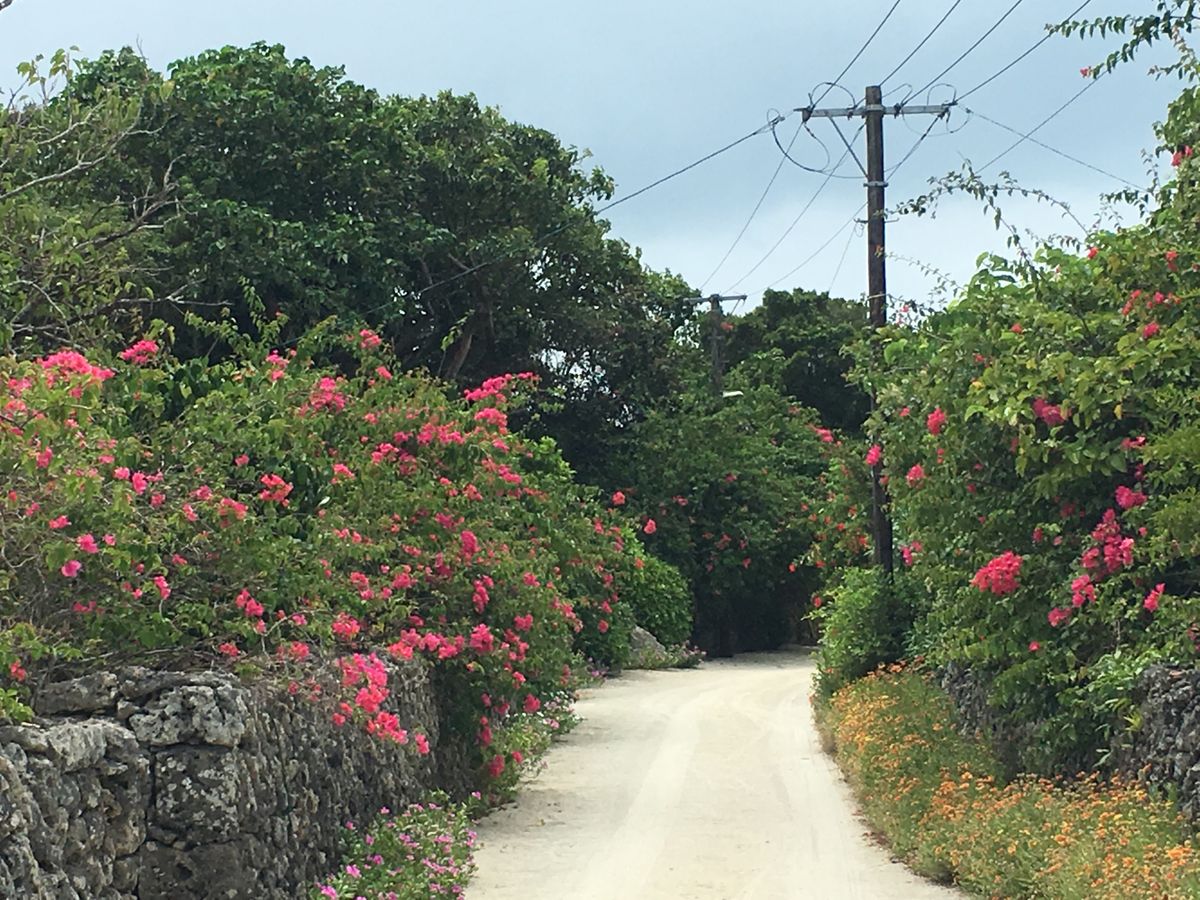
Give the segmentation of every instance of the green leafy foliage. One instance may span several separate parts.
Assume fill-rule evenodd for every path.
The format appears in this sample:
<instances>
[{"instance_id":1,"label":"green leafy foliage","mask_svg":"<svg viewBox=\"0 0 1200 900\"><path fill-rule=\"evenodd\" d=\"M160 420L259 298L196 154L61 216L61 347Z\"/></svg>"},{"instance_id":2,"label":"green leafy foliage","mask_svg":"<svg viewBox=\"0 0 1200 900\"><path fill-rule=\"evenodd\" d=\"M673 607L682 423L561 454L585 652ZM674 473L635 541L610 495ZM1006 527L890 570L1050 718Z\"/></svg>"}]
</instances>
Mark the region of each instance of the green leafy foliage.
<instances>
[{"instance_id":1,"label":"green leafy foliage","mask_svg":"<svg viewBox=\"0 0 1200 900\"><path fill-rule=\"evenodd\" d=\"M820 625L821 633L817 694L826 698L845 685L862 677L881 665L902 659L906 650L906 639L912 625L913 611L909 585L889 579L878 569L847 569L839 584L817 600L812 615Z\"/></svg>"},{"instance_id":2,"label":"green leafy foliage","mask_svg":"<svg viewBox=\"0 0 1200 900\"><path fill-rule=\"evenodd\" d=\"M728 358L731 365L740 366L759 383L772 383L795 402L816 411L821 422L829 428L853 432L860 430L869 410L869 397L857 386L846 381L853 361L844 349L864 335L867 323L865 307L861 304L801 290L786 292L769 290L764 293L761 305L734 320L729 342ZM777 356L775 371L754 359L764 354Z\"/></svg>"},{"instance_id":3,"label":"green leafy foliage","mask_svg":"<svg viewBox=\"0 0 1200 900\"><path fill-rule=\"evenodd\" d=\"M228 354L228 340L194 324L189 313L260 338L254 304L261 303L267 321L280 316L279 340L289 344L332 315L343 329L368 324L388 343L405 369L424 368L464 387L500 372L535 371L541 378L539 429L558 438L568 458L592 480L603 468L605 439L678 383L660 350L691 312L681 279L648 271L628 244L610 237L594 206L610 197L614 186L601 170L585 168L587 155L538 128L511 122L470 96L389 97L346 79L342 69L289 58L279 45L214 49L176 62L162 75L128 49L85 63L66 94L85 116L101 117L106 104L123 104L137 124L117 153L72 181L74 206L144 210L139 252L146 264L127 275L144 297L159 298L147 311L176 329L175 353L185 358ZM146 184L172 184L171 203L148 208L136 201ZM56 105L31 108L30 120L51 131ZM333 352L322 361L340 364L346 359ZM36 148L36 133L22 146Z\"/></svg>"},{"instance_id":4,"label":"green leafy foliage","mask_svg":"<svg viewBox=\"0 0 1200 900\"><path fill-rule=\"evenodd\" d=\"M312 900L352 897L368 900L423 900L439 894L461 895L474 872L473 851L475 841L468 805L451 803L444 794L439 794L396 813L384 806L372 821L364 823L346 822L345 847L342 867L313 887L309 894Z\"/></svg>"},{"instance_id":5,"label":"green leafy foliage","mask_svg":"<svg viewBox=\"0 0 1200 900\"><path fill-rule=\"evenodd\" d=\"M632 611L636 623L646 629L665 645L679 645L690 639L693 625L693 600L688 584L678 568L650 554L645 554L635 561L635 569L622 594L622 599Z\"/></svg>"},{"instance_id":6,"label":"green leafy foliage","mask_svg":"<svg viewBox=\"0 0 1200 900\"><path fill-rule=\"evenodd\" d=\"M0 114L0 348L29 347L55 350L64 344L87 345L135 327L141 313L154 299L146 286L150 231L145 226L174 212L176 186L169 166L152 179L127 183L119 200L97 189L99 175L127 151L142 126L142 98L111 89L82 89L78 64L63 50L46 59L39 57L20 65L12 98ZM169 84L138 82L146 97L166 98Z\"/></svg>"},{"instance_id":7,"label":"green leafy foliage","mask_svg":"<svg viewBox=\"0 0 1200 900\"><path fill-rule=\"evenodd\" d=\"M632 431L635 484L629 491L631 507L639 513L648 550L677 567L688 581L696 603L696 637L701 646L725 654L741 649L775 647L793 637L814 579L811 571L796 561L811 539L810 524L800 508L813 495L822 465L819 440L807 413L767 385L750 384L735 370L726 385L741 395L717 399L706 390L684 393L670 410L654 411Z\"/></svg>"}]
</instances>

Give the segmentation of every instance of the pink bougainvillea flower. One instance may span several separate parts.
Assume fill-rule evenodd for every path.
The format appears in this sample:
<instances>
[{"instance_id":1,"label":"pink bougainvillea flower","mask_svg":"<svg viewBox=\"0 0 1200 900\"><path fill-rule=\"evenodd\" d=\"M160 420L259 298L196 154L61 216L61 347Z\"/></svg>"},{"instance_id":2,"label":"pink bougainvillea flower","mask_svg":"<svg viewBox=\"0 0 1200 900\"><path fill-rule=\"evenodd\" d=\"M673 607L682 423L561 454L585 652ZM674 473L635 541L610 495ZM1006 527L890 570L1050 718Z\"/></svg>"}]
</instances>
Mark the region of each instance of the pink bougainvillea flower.
<instances>
[{"instance_id":1,"label":"pink bougainvillea flower","mask_svg":"<svg viewBox=\"0 0 1200 900\"><path fill-rule=\"evenodd\" d=\"M1072 604L1074 608L1080 608L1088 602L1094 602L1096 598L1095 587L1090 576L1086 574L1077 577L1071 584L1072 594Z\"/></svg>"},{"instance_id":2,"label":"pink bougainvillea flower","mask_svg":"<svg viewBox=\"0 0 1200 900\"><path fill-rule=\"evenodd\" d=\"M463 530L460 534L460 539L461 551L464 557L470 558L479 552L479 543L475 534L469 530Z\"/></svg>"},{"instance_id":3,"label":"pink bougainvillea flower","mask_svg":"<svg viewBox=\"0 0 1200 900\"><path fill-rule=\"evenodd\" d=\"M288 496L293 491L293 485L277 474L269 473L261 476L259 480L264 487L259 494L259 499L268 502L275 502L285 507L289 505Z\"/></svg>"},{"instance_id":4,"label":"pink bougainvillea flower","mask_svg":"<svg viewBox=\"0 0 1200 900\"><path fill-rule=\"evenodd\" d=\"M1034 640L1029 643L1028 648L1030 652L1037 652L1041 649L1041 645L1038 641Z\"/></svg>"},{"instance_id":5,"label":"pink bougainvillea flower","mask_svg":"<svg viewBox=\"0 0 1200 900\"><path fill-rule=\"evenodd\" d=\"M152 339L141 339L117 355L124 361L140 365L150 364L158 353L160 348L157 342Z\"/></svg>"},{"instance_id":6,"label":"pink bougainvillea flower","mask_svg":"<svg viewBox=\"0 0 1200 900\"><path fill-rule=\"evenodd\" d=\"M67 561L60 569L61 574L68 578L75 578L82 569L82 563L77 560L72 559Z\"/></svg>"},{"instance_id":7,"label":"pink bougainvillea flower","mask_svg":"<svg viewBox=\"0 0 1200 900\"><path fill-rule=\"evenodd\" d=\"M95 554L99 552L99 547L93 535L89 533L78 537L76 543L81 551L88 554Z\"/></svg>"},{"instance_id":8,"label":"pink bougainvillea flower","mask_svg":"<svg viewBox=\"0 0 1200 900\"><path fill-rule=\"evenodd\" d=\"M1148 340L1153 337L1159 332L1160 328L1159 324L1155 321L1151 321L1145 325L1142 331L1142 335L1143 339Z\"/></svg>"},{"instance_id":9,"label":"pink bougainvillea flower","mask_svg":"<svg viewBox=\"0 0 1200 900\"><path fill-rule=\"evenodd\" d=\"M495 643L495 639L487 625L481 623L472 630L469 644L473 649L482 654L490 653L494 649Z\"/></svg>"},{"instance_id":10,"label":"pink bougainvillea flower","mask_svg":"<svg viewBox=\"0 0 1200 900\"><path fill-rule=\"evenodd\" d=\"M946 421L946 414L939 408L934 409L927 417L927 426L929 433L936 436L940 434Z\"/></svg>"},{"instance_id":11,"label":"pink bougainvillea flower","mask_svg":"<svg viewBox=\"0 0 1200 900\"><path fill-rule=\"evenodd\" d=\"M645 523L642 530L647 534L654 534L658 528L654 519L650 518Z\"/></svg>"},{"instance_id":12,"label":"pink bougainvillea flower","mask_svg":"<svg viewBox=\"0 0 1200 900\"><path fill-rule=\"evenodd\" d=\"M1018 589L1020 585L1018 579L1024 559L1010 550L993 559L977 571L971 583L980 590L999 596L1006 595Z\"/></svg>"},{"instance_id":13,"label":"pink bougainvillea flower","mask_svg":"<svg viewBox=\"0 0 1200 900\"><path fill-rule=\"evenodd\" d=\"M612 495L611 501L613 506L622 506L626 501L626 497L624 493L620 491L615 491Z\"/></svg>"},{"instance_id":14,"label":"pink bougainvillea flower","mask_svg":"<svg viewBox=\"0 0 1200 900\"><path fill-rule=\"evenodd\" d=\"M364 328L359 331L359 345L364 350L369 350L377 348L383 344L382 339L370 329Z\"/></svg>"},{"instance_id":15,"label":"pink bougainvillea flower","mask_svg":"<svg viewBox=\"0 0 1200 900\"><path fill-rule=\"evenodd\" d=\"M59 530L68 527L70 524L70 520L66 515L62 515L51 520L48 524L48 527L53 530Z\"/></svg>"},{"instance_id":16,"label":"pink bougainvillea flower","mask_svg":"<svg viewBox=\"0 0 1200 900\"><path fill-rule=\"evenodd\" d=\"M1123 485L1118 487L1115 492L1115 498L1118 505L1124 510L1128 510L1144 504L1148 501L1146 494L1131 489Z\"/></svg>"},{"instance_id":17,"label":"pink bougainvillea flower","mask_svg":"<svg viewBox=\"0 0 1200 900\"><path fill-rule=\"evenodd\" d=\"M1063 609L1056 607L1049 612L1047 617L1049 624L1053 627L1057 627L1069 620L1071 614L1069 610Z\"/></svg>"},{"instance_id":18,"label":"pink bougainvillea flower","mask_svg":"<svg viewBox=\"0 0 1200 900\"><path fill-rule=\"evenodd\" d=\"M879 463L882 459L882 447L878 444L873 444L867 452L864 459L867 465L872 467Z\"/></svg>"},{"instance_id":19,"label":"pink bougainvillea flower","mask_svg":"<svg viewBox=\"0 0 1200 900\"><path fill-rule=\"evenodd\" d=\"M918 463L912 466L908 471L906 475L906 480L910 487L915 487L921 484L925 478L926 474L922 465Z\"/></svg>"},{"instance_id":20,"label":"pink bougainvillea flower","mask_svg":"<svg viewBox=\"0 0 1200 900\"><path fill-rule=\"evenodd\" d=\"M1032 407L1034 414L1049 426L1053 427L1062 425L1066 420L1062 410L1058 405L1050 403L1043 398L1037 398L1032 403Z\"/></svg>"},{"instance_id":21,"label":"pink bougainvillea flower","mask_svg":"<svg viewBox=\"0 0 1200 900\"><path fill-rule=\"evenodd\" d=\"M335 636L343 640L350 641L356 637L361 629L361 625L356 619L344 612L340 612L330 627Z\"/></svg>"},{"instance_id":22,"label":"pink bougainvillea flower","mask_svg":"<svg viewBox=\"0 0 1200 900\"><path fill-rule=\"evenodd\" d=\"M1165 590L1165 583L1158 583L1144 598L1143 605L1146 610L1152 613L1157 611L1159 607L1159 603Z\"/></svg>"}]
</instances>

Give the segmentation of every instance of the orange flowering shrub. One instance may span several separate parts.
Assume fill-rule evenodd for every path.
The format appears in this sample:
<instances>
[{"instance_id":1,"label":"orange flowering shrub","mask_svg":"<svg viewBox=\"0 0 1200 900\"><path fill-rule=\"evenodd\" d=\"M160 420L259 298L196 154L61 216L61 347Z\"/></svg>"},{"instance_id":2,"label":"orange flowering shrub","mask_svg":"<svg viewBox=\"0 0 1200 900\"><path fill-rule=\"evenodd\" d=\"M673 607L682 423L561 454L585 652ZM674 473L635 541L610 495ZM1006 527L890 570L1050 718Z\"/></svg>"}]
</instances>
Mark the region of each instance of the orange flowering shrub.
<instances>
[{"instance_id":1,"label":"orange flowering shrub","mask_svg":"<svg viewBox=\"0 0 1200 900\"><path fill-rule=\"evenodd\" d=\"M859 796L866 816L918 872L992 898L1192 898L1200 896L1200 869L1195 842L1173 803L1148 793L1141 785L1088 777L1062 782L1023 776L1005 784L998 778L999 765L985 747L956 732L949 699L921 673L893 665L852 684L833 695L827 721L840 763Z\"/></svg>"}]
</instances>

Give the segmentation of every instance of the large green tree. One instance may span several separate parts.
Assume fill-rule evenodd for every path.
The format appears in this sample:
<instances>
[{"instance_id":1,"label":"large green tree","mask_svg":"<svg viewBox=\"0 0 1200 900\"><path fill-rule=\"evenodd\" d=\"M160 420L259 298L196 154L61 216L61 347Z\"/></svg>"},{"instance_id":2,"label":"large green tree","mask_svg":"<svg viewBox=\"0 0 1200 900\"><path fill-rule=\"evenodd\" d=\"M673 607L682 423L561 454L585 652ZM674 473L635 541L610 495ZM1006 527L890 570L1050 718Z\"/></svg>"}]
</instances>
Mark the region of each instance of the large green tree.
<instances>
[{"instance_id":1,"label":"large green tree","mask_svg":"<svg viewBox=\"0 0 1200 900\"><path fill-rule=\"evenodd\" d=\"M789 291L766 290L761 305L736 320L729 339L728 356L730 364L759 368L763 377L772 377L753 360L754 355L769 354L776 357L774 382L779 390L799 403L815 409L826 426L851 431L859 430L869 410L869 399L859 387L845 381L852 362L843 350L866 332L866 308L861 304L802 289Z\"/></svg>"},{"instance_id":2,"label":"large green tree","mask_svg":"<svg viewBox=\"0 0 1200 900\"><path fill-rule=\"evenodd\" d=\"M262 319L286 318L278 334L285 346L333 315L341 326L370 325L392 346L401 362L463 385L504 371L536 371L546 390L541 427L564 437L573 462L591 469L608 431L628 423L677 384L664 362L663 348L690 313L687 285L675 277L649 271L629 244L611 237L599 210L614 188L602 171L584 166L587 155L542 129L509 121L471 96L389 97L346 79L342 70L289 59L281 46L258 45L209 51L175 63L164 76L131 51L108 53L82 67L60 94L30 105L13 127L32 138L55 129L67 113L91 122L116 105L126 114L119 148L70 173L71 198L52 197L52 206L85 216L95 206L122 228L138 231L138 266L114 266L139 299L161 298L142 312L171 324L181 356L222 355L226 344L195 321L198 316L254 335ZM69 298L38 310L54 344L70 337L60 325L74 316ZM170 199L147 205L148 190L166 185Z\"/></svg>"}]
</instances>

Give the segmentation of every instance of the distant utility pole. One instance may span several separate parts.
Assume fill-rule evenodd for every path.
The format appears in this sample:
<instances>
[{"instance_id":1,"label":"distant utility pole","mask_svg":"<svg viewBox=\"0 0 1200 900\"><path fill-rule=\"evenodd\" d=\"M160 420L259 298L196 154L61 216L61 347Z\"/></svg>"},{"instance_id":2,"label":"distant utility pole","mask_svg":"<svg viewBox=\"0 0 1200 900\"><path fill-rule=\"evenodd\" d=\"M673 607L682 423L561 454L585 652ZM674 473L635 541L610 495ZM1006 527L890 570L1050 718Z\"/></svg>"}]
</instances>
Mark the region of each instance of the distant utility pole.
<instances>
[{"instance_id":1,"label":"distant utility pole","mask_svg":"<svg viewBox=\"0 0 1200 900\"><path fill-rule=\"evenodd\" d=\"M729 295L725 296L714 294L708 297L699 297L687 298L687 302L698 303L707 301L710 305L711 343L711 377L713 390L716 396L720 397L723 393L724 360L723 355L723 319L722 302L731 301L743 301L747 299L747 295Z\"/></svg>"},{"instance_id":2,"label":"distant utility pole","mask_svg":"<svg viewBox=\"0 0 1200 900\"><path fill-rule=\"evenodd\" d=\"M934 115L940 118L949 114L953 104L919 105L908 106L900 104L890 108L883 105L881 88L878 84L866 87L863 104L852 108L830 109L799 109L805 122L812 118L843 118L862 117L865 123L867 158L866 166L869 324L875 329L883 328L887 320L887 311L885 221L886 214L885 193L887 185L884 161L884 139L883 122L885 115ZM872 466L872 510L873 556L875 563L890 575L894 568L893 528L887 510L889 502L887 491L882 481L882 462Z\"/></svg>"}]
</instances>

